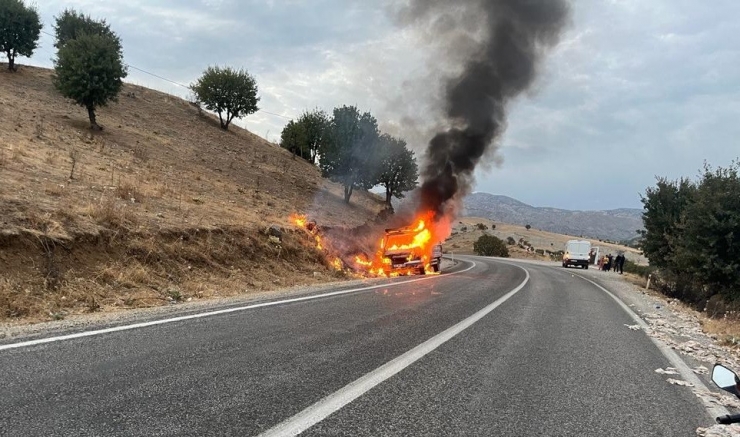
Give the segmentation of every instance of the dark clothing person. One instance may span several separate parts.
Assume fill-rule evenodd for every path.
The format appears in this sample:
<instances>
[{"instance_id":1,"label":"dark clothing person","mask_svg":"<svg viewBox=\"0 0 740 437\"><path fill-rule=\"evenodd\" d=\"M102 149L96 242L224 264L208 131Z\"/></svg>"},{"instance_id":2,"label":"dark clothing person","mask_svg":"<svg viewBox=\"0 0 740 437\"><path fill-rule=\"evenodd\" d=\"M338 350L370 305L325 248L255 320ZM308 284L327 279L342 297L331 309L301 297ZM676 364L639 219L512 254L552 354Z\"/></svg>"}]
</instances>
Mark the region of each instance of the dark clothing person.
<instances>
[{"instance_id":1,"label":"dark clothing person","mask_svg":"<svg viewBox=\"0 0 740 437\"><path fill-rule=\"evenodd\" d=\"M623 269L626 259L626 258L624 254L620 254L620 258L618 262L618 264L619 274L623 274Z\"/></svg>"},{"instance_id":2,"label":"dark clothing person","mask_svg":"<svg viewBox=\"0 0 740 437\"><path fill-rule=\"evenodd\" d=\"M614 264L613 263L614 259L612 255L610 254L608 255L607 256L607 261L605 269L606 272L610 271Z\"/></svg>"}]
</instances>

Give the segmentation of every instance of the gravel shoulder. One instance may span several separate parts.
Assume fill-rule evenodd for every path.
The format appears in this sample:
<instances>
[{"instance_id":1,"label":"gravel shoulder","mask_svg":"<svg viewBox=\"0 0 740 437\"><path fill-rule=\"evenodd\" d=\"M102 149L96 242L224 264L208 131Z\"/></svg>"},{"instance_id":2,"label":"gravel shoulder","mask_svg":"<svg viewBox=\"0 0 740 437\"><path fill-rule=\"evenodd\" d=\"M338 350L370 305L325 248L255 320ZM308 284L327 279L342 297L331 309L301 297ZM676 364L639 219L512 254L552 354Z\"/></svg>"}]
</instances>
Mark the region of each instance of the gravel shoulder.
<instances>
[{"instance_id":1,"label":"gravel shoulder","mask_svg":"<svg viewBox=\"0 0 740 437\"><path fill-rule=\"evenodd\" d=\"M696 396L709 403L724 406L732 413L740 411L740 400L718 390L711 380L711 368L718 362L736 371L740 371L740 355L737 350L717 343L717 336L705 333L702 329L697 312L683 306L678 300L665 297L657 292L646 290L630 282L622 275L612 272L604 272L593 269L585 270L573 269L573 273L592 280L609 290L625 303L650 326L645 334L658 339L676 352L707 386L709 391L686 385ZM710 437L731 436L740 436L740 425L716 425L710 428L697 428L697 435ZM671 368L654 370L665 375L667 383L678 385L688 384ZM638 325L630 326L625 325L625 329L640 329ZM554 268L562 268L557 264L553 264Z\"/></svg>"}]
</instances>

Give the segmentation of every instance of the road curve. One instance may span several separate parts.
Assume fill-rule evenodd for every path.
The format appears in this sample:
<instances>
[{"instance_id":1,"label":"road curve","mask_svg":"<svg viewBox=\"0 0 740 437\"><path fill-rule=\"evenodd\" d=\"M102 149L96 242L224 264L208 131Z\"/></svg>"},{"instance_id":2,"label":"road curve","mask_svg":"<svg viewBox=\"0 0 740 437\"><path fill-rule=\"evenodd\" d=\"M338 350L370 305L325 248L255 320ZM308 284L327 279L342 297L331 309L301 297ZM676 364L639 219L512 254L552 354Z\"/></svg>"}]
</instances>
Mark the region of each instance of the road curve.
<instances>
[{"instance_id":1,"label":"road curve","mask_svg":"<svg viewBox=\"0 0 740 437\"><path fill-rule=\"evenodd\" d=\"M633 321L614 300L590 283L562 269L469 256L452 271L470 270L417 282L213 315L0 351L0 435L17 436L44 435L258 435L286 423L306 409L321 403L384 365L489 308L485 314L383 380L372 384L363 394L308 428L302 435L537 435L692 436L696 427L711 424L711 418L688 388L669 385L654 369L671 365L644 333L624 328Z\"/></svg>"}]
</instances>

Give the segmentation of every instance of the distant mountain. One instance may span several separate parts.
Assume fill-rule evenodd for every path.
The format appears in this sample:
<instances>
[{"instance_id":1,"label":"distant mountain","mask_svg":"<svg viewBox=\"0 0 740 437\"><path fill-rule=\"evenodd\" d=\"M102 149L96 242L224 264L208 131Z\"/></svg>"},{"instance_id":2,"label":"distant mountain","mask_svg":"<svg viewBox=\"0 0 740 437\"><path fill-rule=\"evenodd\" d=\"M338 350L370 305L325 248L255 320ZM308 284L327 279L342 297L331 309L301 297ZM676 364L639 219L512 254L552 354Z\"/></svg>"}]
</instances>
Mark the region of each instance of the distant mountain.
<instances>
[{"instance_id":1,"label":"distant mountain","mask_svg":"<svg viewBox=\"0 0 740 437\"><path fill-rule=\"evenodd\" d=\"M575 211L546 207L535 207L506 196L478 192L467 196L464 200L464 216L485 218L506 223L524 225L529 224L534 228L564 234L617 241L630 240L636 237L636 230L643 229L642 210L625 208L601 211Z\"/></svg>"}]
</instances>

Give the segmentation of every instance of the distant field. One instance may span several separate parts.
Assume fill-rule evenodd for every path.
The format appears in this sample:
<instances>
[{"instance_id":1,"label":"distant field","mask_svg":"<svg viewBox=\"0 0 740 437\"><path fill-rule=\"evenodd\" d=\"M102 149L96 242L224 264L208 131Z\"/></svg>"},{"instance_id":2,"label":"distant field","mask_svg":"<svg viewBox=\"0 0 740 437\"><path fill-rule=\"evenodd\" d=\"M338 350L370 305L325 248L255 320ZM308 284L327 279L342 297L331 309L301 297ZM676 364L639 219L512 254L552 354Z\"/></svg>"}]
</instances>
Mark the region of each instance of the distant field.
<instances>
[{"instance_id":1,"label":"distant field","mask_svg":"<svg viewBox=\"0 0 740 437\"><path fill-rule=\"evenodd\" d=\"M528 230L523 226L494 222L488 219L471 217L463 217L456 222L453 229L453 235L444 244L445 251L463 254L473 254L473 243L485 232L477 229L476 224L481 223L489 227L487 232L505 241L511 235L517 242L522 237L537 249L554 251L563 250L568 240L582 238L533 229ZM640 264L647 264L647 260L638 250L624 246L602 242L592 239L584 239L591 242L593 246L601 247L601 253L605 254L623 251L628 259ZM515 246L509 246L510 255L515 258L534 259L550 259L522 250ZM491 230L492 225L495 225L495 229Z\"/></svg>"}]
</instances>

